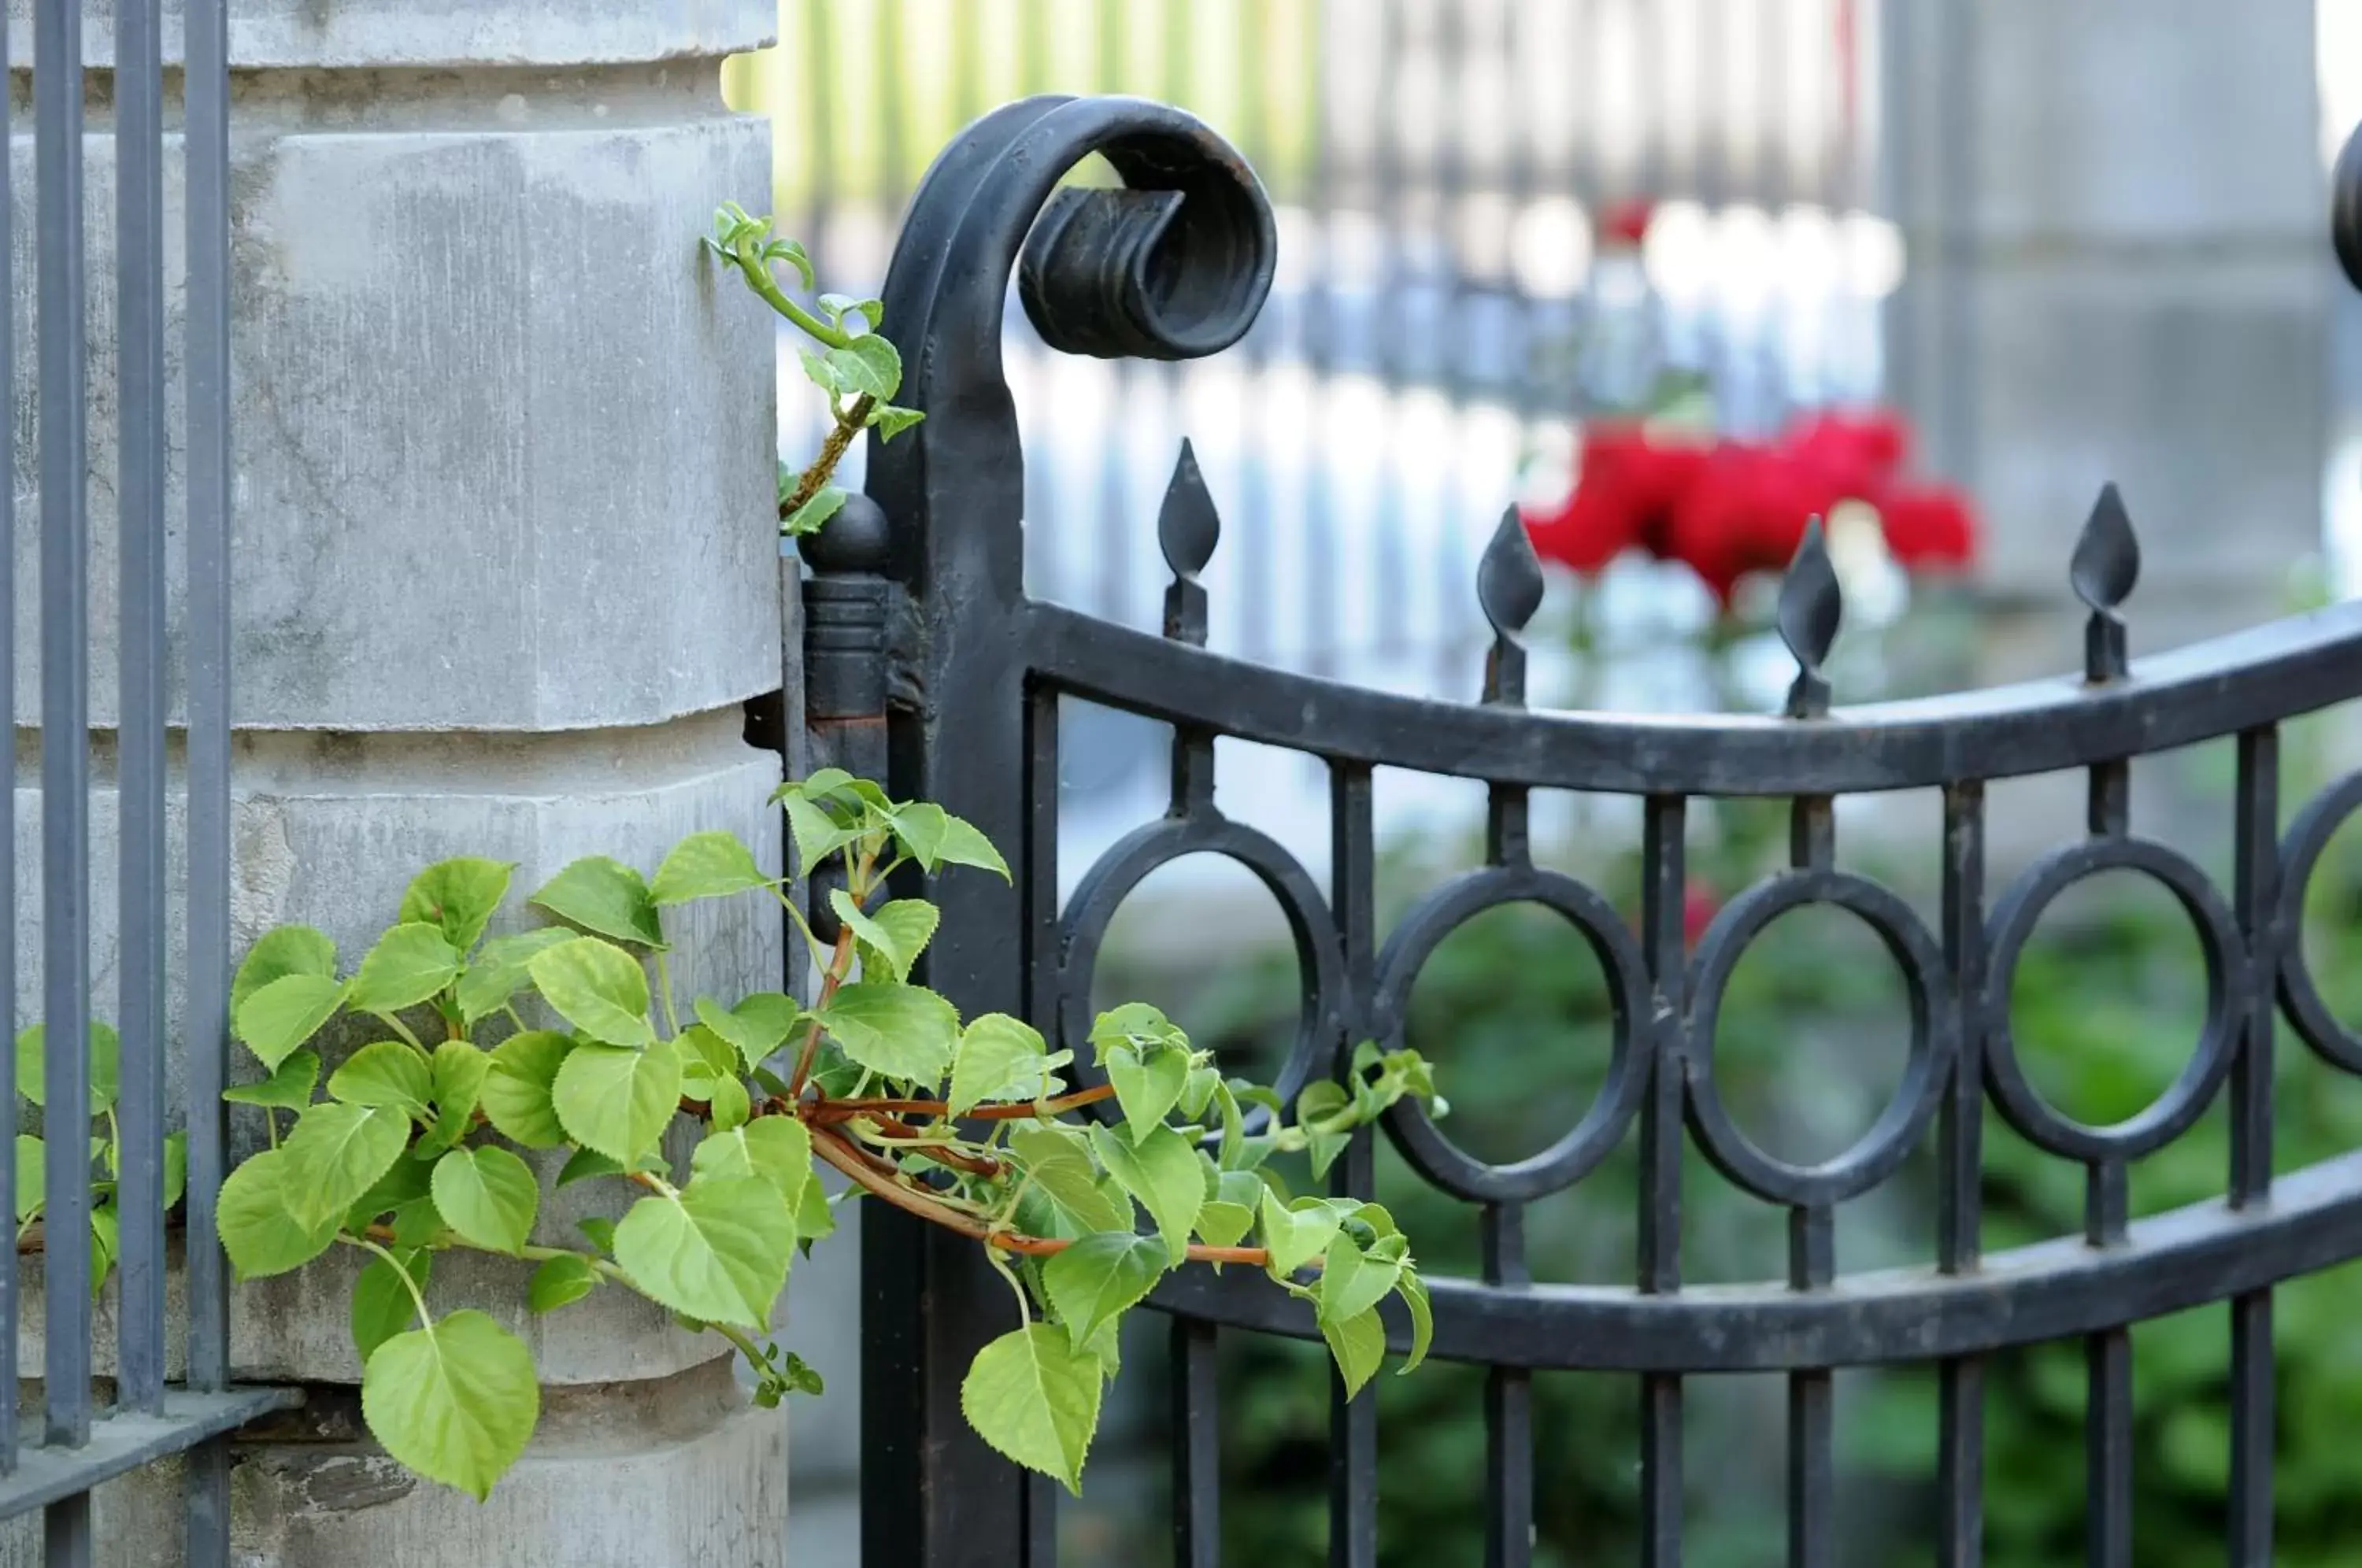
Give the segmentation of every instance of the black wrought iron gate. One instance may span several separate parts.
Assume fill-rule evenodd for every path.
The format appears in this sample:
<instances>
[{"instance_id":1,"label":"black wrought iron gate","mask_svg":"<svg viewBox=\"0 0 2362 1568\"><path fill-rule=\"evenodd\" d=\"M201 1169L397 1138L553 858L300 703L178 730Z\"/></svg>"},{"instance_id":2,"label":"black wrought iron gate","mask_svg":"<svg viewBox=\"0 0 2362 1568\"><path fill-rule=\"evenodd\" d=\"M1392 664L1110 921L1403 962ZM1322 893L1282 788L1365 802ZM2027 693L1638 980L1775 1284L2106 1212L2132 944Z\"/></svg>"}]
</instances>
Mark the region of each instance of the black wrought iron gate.
<instances>
[{"instance_id":1,"label":"black wrought iron gate","mask_svg":"<svg viewBox=\"0 0 2362 1568\"><path fill-rule=\"evenodd\" d=\"M2362 803L2362 775L2315 798L2279 834L2278 725L2362 691L2362 604L2349 603L2130 666L2121 609L2137 573L2137 547L2120 504L2103 493L2072 554L2071 582L2091 613L2082 677L1908 703L1835 709L1819 667L1838 627L1838 583L1816 541L1790 571L1779 623L1799 669L1783 716L1663 720L1528 711L1520 636L1542 587L1521 529L1506 520L1473 585L1496 635L1475 704L1415 701L1255 666L1207 651L1202 586L1218 525L1186 452L1158 525L1172 579L1161 638L1026 599L1021 581L1022 451L999 348L1009 282L1052 348L1101 357L1194 358L1235 342L1259 310L1274 269L1274 221L1254 176L1221 139L1179 111L1139 100L1033 98L987 116L942 155L917 195L884 298L925 424L870 455L870 507L850 506L809 550L810 719L822 752L887 761L896 793L937 799L1018 851L1016 885L946 880L928 979L969 1010L1006 1010L1078 1041L1098 945L1117 905L1154 868L1187 853L1228 856L1259 878L1287 914L1304 978L1303 1013L1283 1088L1340 1071L1350 1042L1398 1035L1411 983L1443 935L1485 909L1520 900L1551 907L1584 934L1609 981L1617 1022L1606 1088L1583 1121L1540 1155L1505 1166L1476 1161L1409 1106L1387 1128L1419 1175L1482 1212L1484 1277L1436 1283L1437 1354L1487 1367L1489 1562L1528 1562L1535 1482L1528 1380L1541 1369L1631 1373L1641 1411L1642 1562L1681 1562L1684 1383L1702 1375L1774 1371L1788 1378L1788 1562L1834 1561L1832 1368L1933 1363L1940 1381L1939 1519L1923 1559L1958 1568L1981 1562L1983 1357L2031 1341L2081 1339L2088 1351L2088 1562L2133 1563L2131 1326L2199 1303L2230 1302L2229 1563L2271 1562L2274 1284L2362 1254L2362 1152L2274 1179L2270 1085L2276 1007L2330 1068L2362 1073L2362 1035L2329 1014L2295 936L2303 888L2332 832ZM965 1242L882 1212L865 1231L864 1559L875 1568L1048 1568L1054 1498L986 1450L961 1421L958 1379L1006 1299ZM1774 916L1810 903L1842 906L1877 930L1904 978L1913 1023L1896 1098L1850 1151L1809 1167L1774 1157L1735 1124L1716 1085L1715 1016L1739 954ZM2022 1069L2008 1015L2013 972L2035 921L2070 884L2114 868L2153 878L2188 912L2204 955L2209 1012L2189 1066L2159 1100L2126 1122L2088 1126L2047 1101ZM1239 1273L1177 1276L1155 1299L1173 1320L1175 1562L1203 1568L1219 1561L1215 1342L1225 1331L1314 1336L1309 1312ZM1171 809L1120 843L1060 908L1055 860L1060 696L1113 706L1173 726ZM1486 781L1489 864L1434 892L1381 942L1373 904L1372 770L1381 765ZM1522 1256L1522 1207L1578 1182L1637 1128L1644 1175L1632 1286L1615 1289L1529 1284ZM2136 834L2127 815L2131 760L2217 736L2236 736L2235 880L2226 894L2181 851ZM1645 801L1647 903L1637 933L1597 893L1529 856L1529 790L1618 792ZM1332 877L1322 890L1279 844L1221 813L1213 772L1218 734L1316 756L1330 777ZM1988 1099L2027 1141L2086 1173L2085 1232L1994 1257L1979 1255L1980 1127ZM1755 1287L1684 1290L1679 1238L1684 1141L1738 1187L1789 1215L1789 1277ZM1789 799L1794 864L1731 901L1694 947L1682 925L1685 805L1694 796ZM1834 866L1833 798L1909 788L1943 792L1941 919L1932 930L1895 893ZM1933 1138L1940 1169L1936 1269L1842 1275L1832 1253L1832 1217ZM1998 890L1985 886L1985 785L1996 778L2088 769L2087 829ZM2126 1173L2229 1095L2232 1156L2222 1199L2130 1221ZM1330 1562L1373 1563L1378 1426L1368 1397L1334 1405ZM1128 189L1060 188L1061 176L1096 151ZM1367 1193L1367 1139L1339 1167L1342 1191Z\"/></svg>"}]
</instances>

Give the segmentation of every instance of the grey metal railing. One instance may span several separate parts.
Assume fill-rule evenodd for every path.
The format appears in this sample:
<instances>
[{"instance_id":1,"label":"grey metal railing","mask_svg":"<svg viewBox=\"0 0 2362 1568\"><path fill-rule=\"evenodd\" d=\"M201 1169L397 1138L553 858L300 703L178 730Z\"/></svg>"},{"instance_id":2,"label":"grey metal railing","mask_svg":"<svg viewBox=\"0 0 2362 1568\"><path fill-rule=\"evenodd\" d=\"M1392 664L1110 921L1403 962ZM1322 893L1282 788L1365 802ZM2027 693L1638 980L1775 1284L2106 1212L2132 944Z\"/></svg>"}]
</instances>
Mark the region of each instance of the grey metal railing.
<instances>
[{"instance_id":1,"label":"grey metal railing","mask_svg":"<svg viewBox=\"0 0 2362 1568\"><path fill-rule=\"evenodd\" d=\"M39 577L40 934L45 1212L40 1228L42 1353L39 1369L16 1365L21 1309L17 1250L0 1255L0 1352L10 1377L39 1373L44 1410L38 1434L18 1432L15 1394L0 1401L0 1518L44 1508L47 1562L82 1565L94 1556L92 1491L103 1482L173 1452L189 1454L187 1561L226 1565L229 1550L226 1432L292 1393L230 1387L226 1272L213 1219L225 1165L229 860L228 75L226 0L186 0L184 38L186 508L188 1154L185 1251L190 1279L186 1384L168 1385L167 1267L167 431L163 43L160 0L118 0L115 9L113 108L120 590L116 641L120 683L116 780L119 826L119 1158L107 1254L94 1258L91 1067L92 799L89 461L82 0L36 0L33 9ZM95 1374L94 1283L112 1261L119 1297L112 1401ZM12 690L16 585L0 551L0 687ZM0 813L0 903L16 908L15 790ZM17 1212L14 1162L0 1161L0 1209ZM0 995L16 996L13 946L0 942ZM14 344L0 335L0 375L15 378ZM11 1104L17 1089L14 1055L0 1053Z\"/></svg>"}]
</instances>

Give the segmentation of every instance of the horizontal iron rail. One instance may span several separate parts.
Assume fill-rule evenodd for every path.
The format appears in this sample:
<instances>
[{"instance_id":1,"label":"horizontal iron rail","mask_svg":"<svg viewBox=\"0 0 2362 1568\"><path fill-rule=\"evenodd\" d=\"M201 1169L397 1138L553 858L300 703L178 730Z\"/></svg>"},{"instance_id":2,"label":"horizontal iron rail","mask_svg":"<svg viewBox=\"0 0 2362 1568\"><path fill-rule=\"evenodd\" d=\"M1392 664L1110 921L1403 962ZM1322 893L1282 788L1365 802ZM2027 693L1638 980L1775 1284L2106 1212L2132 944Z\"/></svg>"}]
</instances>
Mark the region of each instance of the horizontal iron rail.
<instances>
[{"instance_id":1,"label":"horizontal iron rail","mask_svg":"<svg viewBox=\"0 0 2362 1568\"><path fill-rule=\"evenodd\" d=\"M252 1387L204 1393L171 1389L164 1394L160 1416L128 1412L105 1416L92 1424L89 1441L81 1447L30 1446L21 1449L16 1471L0 1481L0 1520L86 1492L109 1480L232 1430L260 1415L301 1404L304 1393L293 1387Z\"/></svg>"},{"instance_id":2,"label":"horizontal iron rail","mask_svg":"<svg viewBox=\"0 0 2362 1568\"><path fill-rule=\"evenodd\" d=\"M1937 1360L2119 1327L2258 1291L2277 1282L2362 1258L2362 1151L2319 1163L2275 1182L2268 1205L2235 1210L2218 1198L2132 1222L2124 1242L2097 1248L2076 1236L1987 1255L1972 1271L1951 1276L1923 1268L1865 1272L1801 1293L1781 1284L1695 1286L1662 1296L1608 1286L1488 1285L1467 1279L1431 1278L1436 1357L1479 1364L1538 1369L1681 1373L1763 1372ZM1309 1309L1250 1270L1171 1275L1149 1299L1152 1307L1193 1319L1303 1339L1319 1338ZM1393 1320L1388 1336L1397 1353L1407 1346L1405 1324Z\"/></svg>"},{"instance_id":3,"label":"horizontal iron rail","mask_svg":"<svg viewBox=\"0 0 2362 1568\"><path fill-rule=\"evenodd\" d=\"M1840 708L1805 723L1772 716L1659 716L1533 711L1408 697L1262 666L1032 601L1021 620L1031 669L1064 692L1150 716L1328 757L1518 785L1626 794L1752 796L1878 792L2059 771L2202 742L2362 696L2362 602L2350 602L2141 659L2125 679L2100 684L2062 677L1932 698Z\"/></svg>"}]
</instances>

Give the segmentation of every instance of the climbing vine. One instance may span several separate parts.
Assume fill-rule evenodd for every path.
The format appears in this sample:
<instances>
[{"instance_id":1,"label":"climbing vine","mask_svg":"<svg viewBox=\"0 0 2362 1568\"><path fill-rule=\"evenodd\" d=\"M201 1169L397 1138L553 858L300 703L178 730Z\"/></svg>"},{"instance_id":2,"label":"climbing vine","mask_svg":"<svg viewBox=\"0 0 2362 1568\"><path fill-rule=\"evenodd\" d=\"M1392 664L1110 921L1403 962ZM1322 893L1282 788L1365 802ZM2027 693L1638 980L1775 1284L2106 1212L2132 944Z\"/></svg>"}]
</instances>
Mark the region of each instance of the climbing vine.
<instances>
[{"instance_id":1,"label":"climbing vine","mask_svg":"<svg viewBox=\"0 0 2362 1568\"><path fill-rule=\"evenodd\" d=\"M778 790L803 866L835 872L820 931L741 840L723 831L690 834L648 877L605 856L574 861L528 898L547 925L488 936L514 867L485 858L440 861L412 880L391 927L348 973L328 937L304 925L273 929L246 955L232 989L235 1032L268 1076L227 1096L261 1118L266 1146L237 1166L219 1195L219 1235L241 1279L287 1273L340 1246L362 1253L350 1316L367 1425L391 1455L419 1474L483 1498L529 1442L539 1409L535 1367L525 1342L480 1304L436 1312L428 1290L435 1255L457 1248L513 1257L528 1310L555 1312L603 1289L630 1290L733 1343L753 1370L761 1404L821 1386L818 1375L770 1336L791 1263L833 1230L835 1202L872 1198L973 1239L1008 1283L1020 1324L979 1351L963 1383L963 1409L981 1437L1010 1459L1077 1488L1107 1383L1118 1373L1118 1323L1169 1272L1194 1263L1255 1267L1309 1306L1350 1391L1367 1384L1386 1350L1379 1303L1398 1297L1411 1330L1407 1372L1429 1346L1429 1305L1407 1240L1378 1204L1290 1193L1268 1161L1301 1152L1318 1179L1356 1132L1406 1095L1432 1100L1429 1069L1415 1054L1361 1046L1344 1075L1283 1102L1271 1089L1225 1076L1157 1009L1133 1002L1100 1014L1085 1040L1057 1050L1025 1021L995 1012L969 1018L914 977L939 916L926 899L889 896L889 880L908 866L929 876L1010 874L985 834L931 802L892 801L877 785L829 769ZM690 903L737 898L779 904L821 976L808 1006L778 990L732 998L676 996L670 913ZM613 1187L629 1206L553 1238L541 1212L546 1184ZM323 1078L322 1032L342 1018L366 1040ZM824 1165L847 1179L832 1201L817 1172ZM1087 1088L1072 1073L1080 1049L1098 1070Z\"/></svg>"}]
</instances>

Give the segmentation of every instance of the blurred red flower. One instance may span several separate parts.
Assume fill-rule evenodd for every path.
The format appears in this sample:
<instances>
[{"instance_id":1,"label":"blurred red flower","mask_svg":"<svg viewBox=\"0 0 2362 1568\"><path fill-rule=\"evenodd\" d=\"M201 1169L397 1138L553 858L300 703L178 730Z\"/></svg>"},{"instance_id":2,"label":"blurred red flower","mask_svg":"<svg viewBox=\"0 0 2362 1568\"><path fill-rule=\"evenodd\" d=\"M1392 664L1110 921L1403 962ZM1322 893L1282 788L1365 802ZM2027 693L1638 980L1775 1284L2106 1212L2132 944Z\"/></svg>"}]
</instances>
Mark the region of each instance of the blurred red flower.
<instances>
[{"instance_id":1,"label":"blurred red flower","mask_svg":"<svg viewBox=\"0 0 2362 1568\"><path fill-rule=\"evenodd\" d=\"M1712 889L1702 882L1693 879L1684 886L1683 914L1685 944L1694 948L1698 944L1719 911L1720 904Z\"/></svg>"},{"instance_id":2,"label":"blurred red flower","mask_svg":"<svg viewBox=\"0 0 2362 1568\"><path fill-rule=\"evenodd\" d=\"M1598 232L1604 245L1637 248L1642 244L1653 216L1653 203L1642 198L1628 198L1609 204L1601 213L1598 221Z\"/></svg>"},{"instance_id":3,"label":"blurred red flower","mask_svg":"<svg viewBox=\"0 0 2362 1568\"><path fill-rule=\"evenodd\" d=\"M1526 513L1525 522L1537 554L1584 574L1595 574L1628 548L1638 548L1666 558L1673 509L1705 460L1705 449L1690 443L1654 440L1637 424L1593 423L1583 430L1578 482L1564 505L1554 513Z\"/></svg>"},{"instance_id":4,"label":"blurred red flower","mask_svg":"<svg viewBox=\"0 0 2362 1568\"><path fill-rule=\"evenodd\" d=\"M1906 570L1918 572L1958 571L1972 564L1977 553L1977 528L1971 506L1964 493L1950 486L1895 484L1875 499L1889 551Z\"/></svg>"},{"instance_id":5,"label":"blurred red flower","mask_svg":"<svg viewBox=\"0 0 2362 1568\"><path fill-rule=\"evenodd\" d=\"M1909 426L1899 416L1879 409L1857 414L1820 413L1790 425L1778 444L1809 474L1821 491L1817 509L1825 513L1841 500L1870 500L1882 492L1907 457L1911 440Z\"/></svg>"},{"instance_id":6,"label":"blurred red flower","mask_svg":"<svg viewBox=\"0 0 2362 1568\"><path fill-rule=\"evenodd\" d=\"M1708 448L1678 436L1669 438L1631 422L1591 422L1583 430L1577 483L1561 508L1526 513L1525 522L1538 555L1590 576L1632 548L1688 566L1726 610L1747 575L1783 570L1801 544L1808 521L1851 499L1879 508L1890 552L1907 571L1958 571L1973 562L1978 544L1974 513L1966 496L1951 487L1904 482L1895 477L1911 446L1910 427L1895 414L1876 410L1857 414L1823 414L1797 422L1773 445L1726 441Z\"/></svg>"},{"instance_id":7,"label":"blurred red flower","mask_svg":"<svg viewBox=\"0 0 2362 1568\"><path fill-rule=\"evenodd\" d=\"M1670 557L1686 563L1724 607L1728 607L1738 582L1750 572L1783 570L1793 557L1818 507L1815 473L1783 450L1730 443L1716 448L1681 499L1673 513Z\"/></svg>"}]
</instances>

